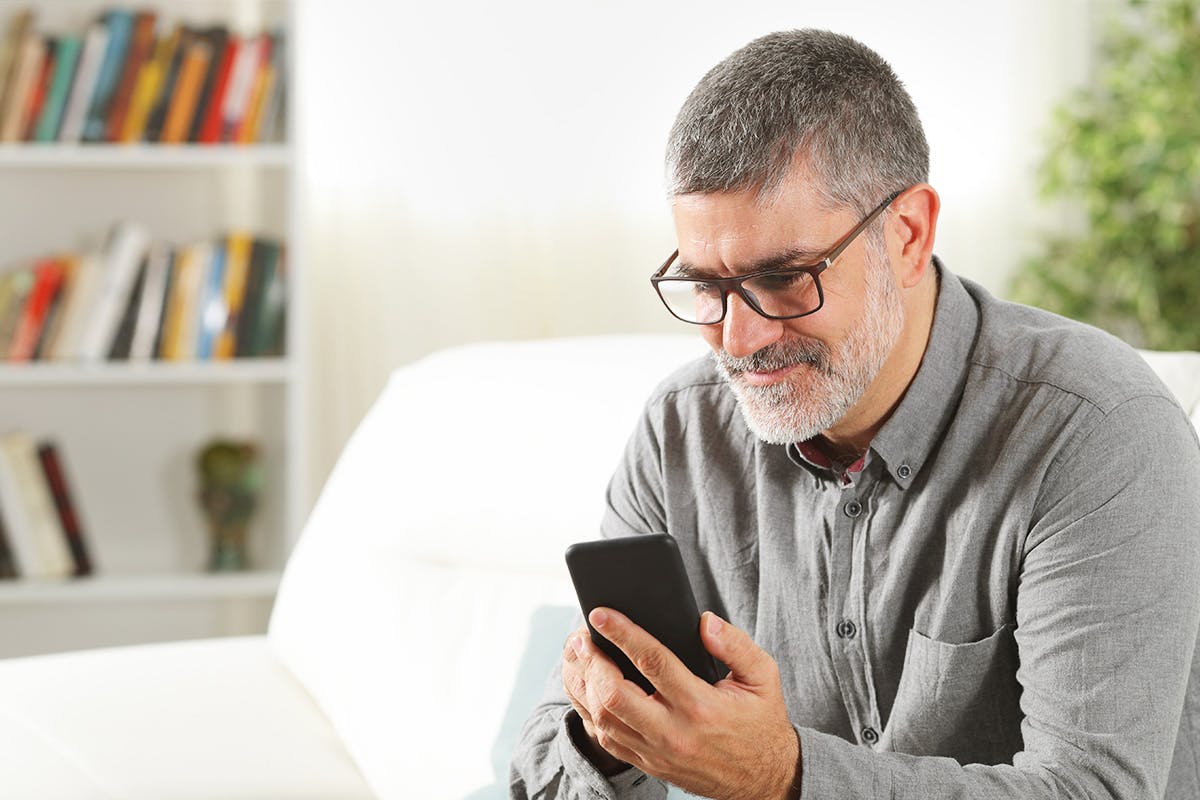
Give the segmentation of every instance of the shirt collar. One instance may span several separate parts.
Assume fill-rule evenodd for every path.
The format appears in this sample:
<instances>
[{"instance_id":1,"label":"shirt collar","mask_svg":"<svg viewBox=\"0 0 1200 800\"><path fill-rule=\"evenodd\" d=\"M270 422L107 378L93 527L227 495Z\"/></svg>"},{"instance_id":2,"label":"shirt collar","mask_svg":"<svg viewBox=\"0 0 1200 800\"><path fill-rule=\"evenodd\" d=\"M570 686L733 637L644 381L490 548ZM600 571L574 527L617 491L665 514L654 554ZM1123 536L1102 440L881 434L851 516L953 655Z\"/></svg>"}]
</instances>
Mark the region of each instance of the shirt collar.
<instances>
[{"instance_id":1,"label":"shirt collar","mask_svg":"<svg viewBox=\"0 0 1200 800\"><path fill-rule=\"evenodd\" d=\"M920 366L896 410L874 437L870 447L884 460L887 471L902 488L907 488L921 469L942 436L957 408L966 379L969 357L978 331L979 315L977 307L960 280L945 268L936 255L933 261L939 280L939 289L929 341Z\"/></svg>"}]
</instances>

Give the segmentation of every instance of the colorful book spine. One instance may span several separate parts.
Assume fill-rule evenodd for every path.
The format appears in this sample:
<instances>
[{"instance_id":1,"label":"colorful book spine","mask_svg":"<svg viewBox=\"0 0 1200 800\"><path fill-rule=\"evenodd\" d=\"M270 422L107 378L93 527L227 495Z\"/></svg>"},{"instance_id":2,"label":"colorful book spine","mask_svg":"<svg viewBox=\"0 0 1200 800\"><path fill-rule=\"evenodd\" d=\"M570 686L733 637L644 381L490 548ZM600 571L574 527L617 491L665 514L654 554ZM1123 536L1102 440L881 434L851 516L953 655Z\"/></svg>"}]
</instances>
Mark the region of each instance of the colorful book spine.
<instances>
[{"instance_id":1,"label":"colorful book spine","mask_svg":"<svg viewBox=\"0 0 1200 800\"><path fill-rule=\"evenodd\" d=\"M182 28L177 26L170 35L161 38L155 47L153 56L142 66L136 81L128 112L120 134L120 141L130 143L145 140L149 117L162 90L166 73L173 59L182 34Z\"/></svg>"},{"instance_id":2,"label":"colorful book spine","mask_svg":"<svg viewBox=\"0 0 1200 800\"><path fill-rule=\"evenodd\" d=\"M212 58L212 47L204 38L195 38L189 43L179 70L179 74L162 128L161 139L162 143L183 143L187 140L195 114L205 76Z\"/></svg>"},{"instance_id":3,"label":"colorful book spine","mask_svg":"<svg viewBox=\"0 0 1200 800\"><path fill-rule=\"evenodd\" d=\"M40 261L35 265L33 283L26 303L15 329L7 351L8 361L25 362L32 359L39 339L52 303L61 289L65 269L57 258L47 258Z\"/></svg>"},{"instance_id":4,"label":"colorful book spine","mask_svg":"<svg viewBox=\"0 0 1200 800\"><path fill-rule=\"evenodd\" d=\"M119 141L139 74L143 66L152 55L154 50L157 15L155 11L142 11L137 14L134 21L128 53L107 113L105 124L105 140L112 142Z\"/></svg>"},{"instance_id":5,"label":"colorful book spine","mask_svg":"<svg viewBox=\"0 0 1200 800\"><path fill-rule=\"evenodd\" d=\"M236 353L236 336L246 290L253 239L249 234L242 232L235 232L228 237L226 245L227 257L224 292L228 318L215 346L213 355L215 359L225 360L233 358Z\"/></svg>"},{"instance_id":6,"label":"colorful book spine","mask_svg":"<svg viewBox=\"0 0 1200 800\"><path fill-rule=\"evenodd\" d=\"M52 442L44 442L37 446L37 456L57 514L72 561L72 574L77 577L92 574L93 564L75 499L66 479L58 447Z\"/></svg>"},{"instance_id":7,"label":"colorful book spine","mask_svg":"<svg viewBox=\"0 0 1200 800\"><path fill-rule=\"evenodd\" d=\"M4 38L0 42L0 109L6 108L8 102L20 49L27 33L32 29L34 18L33 12L29 9L23 9L14 14L10 20Z\"/></svg>"},{"instance_id":8,"label":"colorful book spine","mask_svg":"<svg viewBox=\"0 0 1200 800\"><path fill-rule=\"evenodd\" d=\"M129 222L123 222L116 225L110 235L105 251L101 285L91 309L77 356L83 361L101 361L109 353L130 293L150 243L149 233L143 225Z\"/></svg>"},{"instance_id":9,"label":"colorful book spine","mask_svg":"<svg viewBox=\"0 0 1200 800\"><path fill-rule=\"evenodd\" d=\"M0 141L14 142L20 140L25 129L29 97L40 74L45 55L45 44L40 36L31 30L25 33L19 48L10 85L6 93L6 103L0 110Z\"/></svg>"},{"instance_id":10,"label":"colorful book spine","mask_svg":"<svg viewBox=\"0 0 1200 800\"><path fill-rule=\"evenodd\" d=\"M64 35L58 39L53 74L42 110L35 127L33 139L40 142L51 142L57 140L69 90L73 81L83 41L78 36Z\"/></svg>"},{"instance_id":11,"label":"colorful book spine","mask_svg":"<svg viewBox=\"0 0 1200 800\"><path fill-rule=\"evenodd\" d=\"M199 304L195 356L199 360L210 360L213 356L214 346L219 335L224 329L228 315L224 292L225 267L227 260L227 248L221 242L211 247L211 258Z\"/></svg>"},{"instance_id":12,"label":"colorful book spine","mask_svg":"<svg viewBox=\"0 0 1200 800\"><path fill-rule=\"evenodd\" d=\"M84 38L83 47L66 106L58 137L60 142L75 143L81 140L84 125L103 59L108 45L109 33L108 27L102 22L91 24Z\"/></svg>"},{"instance_id":13,"label":"colorful book spine","mask_svg":"<svg viewBox=\"0 0 1200 800\"><path fill-rule=\"evenodd\" d=\"M33 141L35 130L47 97L57 58L57 40L48 37L43 40L45 53L40 70L29 96L23 118L23 127L19 137L23 141Z\"/></svg>"},{"instance_id":14,"label":"colorful book spine","mask_svg":"<svg viewBox=\"0 0 1200 800\"><path fill-rule=\"evenodd\" d=\"M94 142L105 141L107 114L117 88L132 36L134 17L132 11L117 9L108 12L103 19L109 33L107 45L98 71L95 85L86 114L82 134L83 141Z\"/></svg>"},{"instance_id":15,"label":"colorful book spine","mask_svg":"<svg viewBox=\"0 0 1200 800\"><path fill-rule=\"evenodd\" d=\"M243 41L231 35L227 40L216 70L213 88L206 107L202 112L203 116L196 140L202 143L212 144L220 141L223 112L234 64L238 59L238 54L244 45Z\"/></svg>"}]
</instances>

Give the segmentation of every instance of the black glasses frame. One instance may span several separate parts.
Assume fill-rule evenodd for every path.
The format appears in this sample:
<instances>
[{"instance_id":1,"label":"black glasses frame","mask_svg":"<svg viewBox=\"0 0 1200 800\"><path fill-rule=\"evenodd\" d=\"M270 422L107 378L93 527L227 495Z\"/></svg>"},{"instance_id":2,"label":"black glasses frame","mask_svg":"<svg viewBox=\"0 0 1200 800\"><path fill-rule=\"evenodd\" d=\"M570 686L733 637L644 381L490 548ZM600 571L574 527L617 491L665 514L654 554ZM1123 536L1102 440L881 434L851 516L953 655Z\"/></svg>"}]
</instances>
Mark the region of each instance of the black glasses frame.
<instances>
[{"instance_id":1,"label":"black glasses frame","mask_svg":"<svg viewBox=\"0 0 1200 800\"><path fill-rule=\"evenodd\" d=\"M819 277L850 245L904 190L899 190L889 195L833 248L827 256L816 264L760 271L741 276L721 278L707 278L663 277L680 253L677 248L650 278L653 287L666 308L677 319L690 324L703 325L714 325L722 322L727 314L729 293L734 292L754 311L765 318L778 320L799 318L818 312L824 305L824 292ZM812 278L818 292L818 305L811 310L791 315L773 315L764 311L754 295L743 288L744 281L770 276L783 276L806 272ZM699 322L681 317L672 310L659 285L666 282L683 283L703 283L721 288L722 309L719 318L710 322Z\"/></svg>"}]
</instances>

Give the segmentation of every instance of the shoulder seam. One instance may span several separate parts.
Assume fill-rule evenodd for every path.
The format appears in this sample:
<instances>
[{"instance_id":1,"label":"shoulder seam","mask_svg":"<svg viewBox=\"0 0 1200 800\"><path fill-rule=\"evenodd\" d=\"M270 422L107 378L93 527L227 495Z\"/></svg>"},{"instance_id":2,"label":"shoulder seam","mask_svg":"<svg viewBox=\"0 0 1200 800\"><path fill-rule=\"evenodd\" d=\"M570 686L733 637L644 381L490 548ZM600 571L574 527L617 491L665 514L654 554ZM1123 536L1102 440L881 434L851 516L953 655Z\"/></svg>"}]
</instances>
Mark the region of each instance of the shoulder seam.
<instances>
[{"instance_id":1,"label":"shoulder seam","mask_svg":"<svg viewBox=\"0 0 1200 800\"><path fill-rule=\"evenodd\" d=\"M1076 391L1045 379L1030 379L1015 375L1002 367L977 361L970 360L971 366L997 371L1014 381L1027 385L1042 385L1051 387L1081 400L1105 415L1114 411L1122 405L1130 401L1145 397L1163 399L1173 403L1176 402L1174 397L1168 394L1158 393L1145 393L1128 396L1114 403L1110 408L1106 409L1095 400Z\"/></svg>"}]
</instances>

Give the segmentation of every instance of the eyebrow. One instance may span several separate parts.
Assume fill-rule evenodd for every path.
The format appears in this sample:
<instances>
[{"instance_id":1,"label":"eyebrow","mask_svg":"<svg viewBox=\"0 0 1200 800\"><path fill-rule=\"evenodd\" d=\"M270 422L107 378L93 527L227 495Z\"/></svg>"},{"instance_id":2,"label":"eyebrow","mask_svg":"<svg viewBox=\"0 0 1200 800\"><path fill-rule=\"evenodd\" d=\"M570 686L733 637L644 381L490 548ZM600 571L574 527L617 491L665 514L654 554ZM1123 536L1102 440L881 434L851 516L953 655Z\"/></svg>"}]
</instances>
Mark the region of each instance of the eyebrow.
<instances>
[{"instance_id":1,"label":"eyebrow","mask_svg":"<svg viewBox=\"0 0 1200 800\"><path fill-rule=\"evenodd\" d=\"M822 260L827 250L804 247L794 247L789 249L753 262L739 274L746 275L791 267L814 266ZM716 277L712 271L696 267L688 263L677 260L673 267L681 276L701 278Z\"/></svg>"}]
</instances>

